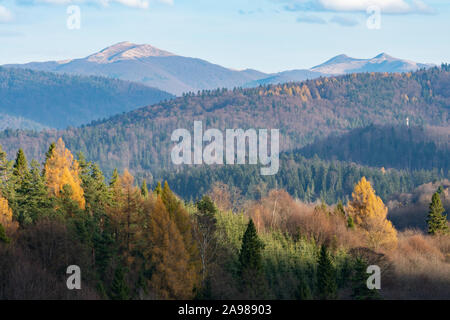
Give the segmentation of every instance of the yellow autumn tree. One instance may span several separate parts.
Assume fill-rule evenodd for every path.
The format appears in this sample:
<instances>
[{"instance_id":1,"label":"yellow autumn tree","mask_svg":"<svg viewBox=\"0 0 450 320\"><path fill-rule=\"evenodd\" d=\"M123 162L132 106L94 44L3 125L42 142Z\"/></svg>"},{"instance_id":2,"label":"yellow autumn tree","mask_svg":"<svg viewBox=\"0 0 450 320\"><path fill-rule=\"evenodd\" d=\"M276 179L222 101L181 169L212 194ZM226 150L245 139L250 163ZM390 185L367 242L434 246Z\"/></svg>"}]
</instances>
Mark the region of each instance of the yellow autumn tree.
<instances>
[{"instance_id":1,"label":"yellow autumn tree","mask_svg":"<svg viewBox=\"0 0 450 320\"><path fill-rule=\"evenodd\" d=\"M70 185L72 192L72 200L76 201L83 210L85 206L84 192L81 186L81 180L79 176L79 166L77 160L75 160L71 152L65 146L63 141L60 137L48 158L45 164L45 173L46 183L49 191L52 196L59 197L62 190L65 185Z\"/></svg>"},{"instance_id":2,"label":"yellow autumn tree","mask_svg":"<svg viewBox=\"0 0 450 320\"><path fill-rule=\"evenodd\" d=\"M352 194L352 200L348 203L346 212L353 218L355 225L362 229L366 234L367 241L369 246L376 250L380 248L389 249L395 248L397 244L397 233L391 222L387 218L387 214L388 210L380 197L376 196L375 192L370 183L364 176L356 185Z\"/></svg>"},{"instance_id":3,"label":"yellow autumn tree","mask_svg":"<svg viewBox=\"0 0 450 320\"><path fill-rule=\"evenodd\" d=\"M18 226L17 222L13 221L13 216L12 209L9 207L8 200L3 197L0 194L0 224L4 227L7 232L7 233L14 232L18 227Z\"/></svg>"}]
</instances>

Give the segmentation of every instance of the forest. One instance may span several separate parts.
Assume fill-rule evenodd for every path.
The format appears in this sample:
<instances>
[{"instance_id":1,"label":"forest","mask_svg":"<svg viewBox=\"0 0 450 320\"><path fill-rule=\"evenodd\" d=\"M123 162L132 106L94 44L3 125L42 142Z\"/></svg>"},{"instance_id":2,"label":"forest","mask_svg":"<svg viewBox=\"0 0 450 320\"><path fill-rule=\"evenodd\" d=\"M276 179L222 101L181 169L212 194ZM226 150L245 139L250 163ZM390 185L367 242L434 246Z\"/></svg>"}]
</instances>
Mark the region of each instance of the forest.
<instances>
[{"instance_id":1,"label":"forest","mask_svg":"<svg viewBox=\"0 0 450 320\"><path fill-rule=\"evenodd\" d=\"M23 118L41 125L32 124L11 119L0 119L0 127L7 128L41 129L42 127L63 129L89 123L93 120L104 119L115 114L130 111L142 106L173 98L172 94L140 84L121 80L95 76L79 76L21 69L0 67L0 112L16 118Z\"/></svg>"},{"instance_id":2,"label":"forest","mask_svg":"<svg viewBox=\"0 0 450 320\"><path fill-rule=\"evenodd\" d=\"M79 153L75 158L62 139L48 146L41 163L35 160L29 161L21 148L11 161L3 150L0 154L0 299L108 299L117 300L140 299L330 299L450 299L450 242L449 227L443 204L449 197L448 184L431 184L432 195L426 213L426 230L411 229L397 230L388 217L388 209L376 188L382 189L383 183L377 180L381 174L356 168L352 178L341 177L337 180L347 187L338 190L338 202L298 200L276 184L261 196L235 203L233 185L216 184L191 201L184 201L170 189L178 184L162 180L151 189L145 180L136 181L128 169L115 170L107 181L98 165ZM69 265L78 265L82 271L82 290L68 290L66 286L66 270ZM368 265L378 265L381 271L381 290L369 290L366 284ZM313 160L311 165L314 170L336 170L338 175L350 170L346 166ZM410 178L411 185L421 183L419 174ZM302 163L309 160L300 160L299 170L308 170ZM397 171L398 181L402 179L402 173Z\"/></svg>"},{"instance_id":3,"label":"forest","mask_svg":"<svg viewBox=\"0 0 450 320\"><path fill-rule=\"evenodd\" d=\"M404 74L367 73L317 79L278 85L269 85L252 88L206 90L165 101L76 128L58 131L46 130L41 132L9 130L0 133L0 143L10 156L15 155L20 146L28 157L43 161L43 155L51 142L62 136L68 147L76 153L81 151L92 161L96 162L104 172L109 174L115 168L122 170L127 168L135 175L153 181L161 179L159 170L174 169L170 157L170 150L173 145L170 139L172 132L179 128L192 128L194 121L203 121L203 129L215 128L222 130L234 128L280 129L280 151L297 150L321 140L340 136L371 125L393 127L397 133L385 146L375 143L383 129L368 129L364 137L372 143L360 146L351 145L338 152L332 149L326 155L323 149L304 150L310 158L316 153L322 158L359 162L372 166L406 169L411 160L410 169L431 169L437 164L448 169L448 159L439 157L448 155L448 145L442 144L442 135L448 133L448 107L450 103L450 73L448 65ZM405 152L389 152L403 142L402 151L409 147L405 164L403 158ZM368 160L371 156L358 155L358 151L377 156L372 162ZM356 155L341 154L348 151ZM406 126L407 117L411 131ZM423 146L426 150L416 149Z\"/></svg>"}]
</instances>

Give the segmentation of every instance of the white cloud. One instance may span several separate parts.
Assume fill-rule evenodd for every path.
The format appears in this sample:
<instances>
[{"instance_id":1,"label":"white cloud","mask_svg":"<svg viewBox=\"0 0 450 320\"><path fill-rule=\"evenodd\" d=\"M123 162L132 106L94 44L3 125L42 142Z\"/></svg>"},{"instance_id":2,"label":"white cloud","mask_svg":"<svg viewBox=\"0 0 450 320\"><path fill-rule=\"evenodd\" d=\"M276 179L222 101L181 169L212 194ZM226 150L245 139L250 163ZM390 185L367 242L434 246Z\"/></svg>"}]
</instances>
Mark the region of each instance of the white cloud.
<instances>
[{"instance_id":1,"label":"white cloud","mask_svg":"<svg viewBox=\"0 0 450 320\"><path fill-rule=\"evenodd\" d=\"M0 23L4 23L9 22L13 20L13 14L5 7L0 5Z\"/></svg>"},{"instance_id":2,"label":"white cloud","mask_svg":"<svg viewBox=\"0 0 450 320\"><path fill-rule=\"evenodd\" d=\"M149 5L148 1L144 0L112 0L112 2L117 2L129 7L144 9L147 9Z\"/></svg>"},{"instance_id":3,"label":"white cloud","mask_svg":"<svg viewBox=\"0 0 450 320\"><path fill-rule=\"evenodd\" d=\"M113 3L118 3L125 6L133 8L144 9L148 9L150 2L156 2L168 5L174 5L174 0L29 0L29 2L34 3L44 3L56 5L80 4L85 3L97 3L102 6L107 7Z\"/></svg>"},{"instance_id":4,"label":"white cloud","mask_svg":"<svg viewBox=\"0 0 450 320\"><path fill-rule=\"evenodd\" d=\"M427 5L424 1L420 0L276 0L279 2L285 3L285 9L289 11L319 11L342 12L365 12L369 6L378 6L381 10L382 13L393 14L425 13L432 13L433 9Z\"/></svg>"}]
</instances>

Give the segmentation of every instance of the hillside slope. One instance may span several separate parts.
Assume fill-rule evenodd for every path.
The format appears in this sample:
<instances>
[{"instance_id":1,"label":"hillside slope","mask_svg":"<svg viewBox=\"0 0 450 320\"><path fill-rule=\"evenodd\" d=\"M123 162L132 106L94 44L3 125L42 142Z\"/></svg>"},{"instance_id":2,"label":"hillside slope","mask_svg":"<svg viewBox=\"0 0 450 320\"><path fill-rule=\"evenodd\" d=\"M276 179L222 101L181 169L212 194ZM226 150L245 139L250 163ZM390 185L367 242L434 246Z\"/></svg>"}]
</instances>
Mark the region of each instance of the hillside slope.
<instances>
[{"instance_id":1,"label":"hillside slope","mask_svg":"<svg viewBox=\"0 0 450 320\"><path fill-rule=\"evenodd\" d=\"M128 42L121 42L104 49L87 57L59 62L54 61L46 62L34 62L21 65L7 65L10 67L27 68L35 70L84 75L92 75L103 76L142 83L146 85L179 95L185 92L228 87L240 86L246 83L266 76L266 74L252 70L236 71L209 62L201 59L179 56L146 44L139 45Z\"/></svg>"},{"instance_id":2,"label":"hillside slope","mask_svg":"<svg viewBox=\"0 0 450 320\"><path fill-rule=\"evenodd\" d=\"M28 122L6 121L0 120L0 127L36 129L40 126L60 129L70 126L77 126L89 123L94 120L103 119L118 113L127 112L142 106L159 102L174 97L169 93L142 85L125 81L96 77L89 77L62 75L46 72L0 67L0 112L16 118L26 118ZM31 126L29 122L39 124Z\"/></svg>"},{"instance_id":3,"label":"hillside slope","mask_svg":"<svg viewBox=\"0 0 450 320\"><path fill-rule=\"evenodd\" d=\"M0 143L9 155L14 155L19 147L23 148L29 158L40 158L51 142L61 135L73 152L83 151L88 159L99 163L102 169L108 173L114 168L130 168L135 174L151 176L160 170L173 168L169 152L175 144L169 140L174 129L185 128L193 132L193 120L202 120L205 128L216 128L223 131L230 128L249 128L280 129L280 150L298 149L321 138L345 133L353 129L375 124L403 125L408 117L411 126L448 126L450 99L450 71L448 66L405 74L357 74L313 80L276 86L272 85L250 89L221 90L205 91L199 95L188 95L143 108L80 128L63 131L49 131L38 133L8 130L0 135Z\"/></svg>"},{"instance_id":4,"label":"hillside slope","mask_svg":"<svg viewBox=\"0 0 450 320\"><path fill-rule=\"evenodd\" d=\"M323 159L332 160L338 160L358 163L375 167L381 167L414 170L425 169L430 170L434 168L441 169L446 173L450 168L450 147L449 143L450 127L428 127L386 126L376 126L372 125L367 127L353 130L341 136L332 136L320 141L311 144L298 151L307 158L316 155Z\"/></svg>"}]
</instances>

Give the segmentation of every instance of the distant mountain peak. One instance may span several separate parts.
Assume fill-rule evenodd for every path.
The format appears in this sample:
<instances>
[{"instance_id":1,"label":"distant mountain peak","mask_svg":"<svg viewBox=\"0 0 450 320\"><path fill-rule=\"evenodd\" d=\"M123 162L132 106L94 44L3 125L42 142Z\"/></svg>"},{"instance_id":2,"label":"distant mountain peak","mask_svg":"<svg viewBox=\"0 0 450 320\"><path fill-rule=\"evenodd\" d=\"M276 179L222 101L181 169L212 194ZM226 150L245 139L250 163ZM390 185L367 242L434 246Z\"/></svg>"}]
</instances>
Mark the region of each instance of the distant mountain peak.
<instances>
[{"instance_id":1,"label":"distant mountain peak","mask_svg":"<svg viewBox=\"0 0 450 320\"><path fill-rule=\"evenodd\" d=\"M391 56L384 52L381 53L370 60L402 60Z\"/></svg>"},{"instance_id":2,"label":"distant mountain peak","mask_svg":"<svg viewBox=\"0 0 450 320\"><path fill-rule=\"evenodd\" d=\"M109 63L118 61L123 60L133 60L142 58L153 57L169 56L173 56L174 54L157 48L147 44L136 44L126 41L117 43L87 57L86 59L91 62L102 63Z\"/></svg>"},{"instance_id":3,"label":"distant mountain peak","mask_svg":"<svg viewBox=\"0 0 450 320\"><path fill-rule=\"evenodd\" d=\"M427 68L433 65L422 64L407 60L399 59L391 56L384 52L382 52L373 58L367 59L358 59L350 57L344 54L339 55L321 64L310 69L310 70L330 75L335 75L352 73L363 72L403 72L414 71L423 67Z\"/></svg>"}]
</instances>

